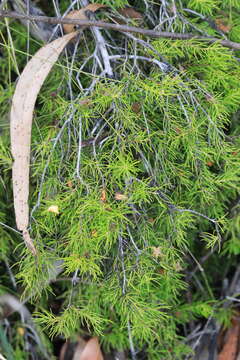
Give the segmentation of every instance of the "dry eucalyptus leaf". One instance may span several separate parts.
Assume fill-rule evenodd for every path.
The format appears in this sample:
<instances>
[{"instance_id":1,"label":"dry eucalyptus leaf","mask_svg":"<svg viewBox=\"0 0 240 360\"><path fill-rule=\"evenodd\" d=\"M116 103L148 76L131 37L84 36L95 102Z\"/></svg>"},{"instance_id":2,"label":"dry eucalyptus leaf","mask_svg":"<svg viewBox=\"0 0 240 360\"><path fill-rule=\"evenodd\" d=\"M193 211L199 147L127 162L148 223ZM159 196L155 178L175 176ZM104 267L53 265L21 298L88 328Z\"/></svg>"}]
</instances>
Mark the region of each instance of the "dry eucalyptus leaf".
<instances>
[{"instance_id":1,"label":"dry eucalyptus leaf","mask_svg":"<svg viewBox=\"0 0 240 360\"><path fill-rule=\"evenodd\" d=\"M240 327L240 318L236 318L232 320L232 326L227 332L225 340L225 343L221 351L218 355L218 356L217 360L235 360L237 356L238 352L239 345Z\"/></svg>"},{"instance_id":2,"label":"dry eucalyptus leaf","mask_svg":"<svg viewBox=\"0 0 240 360\"><path fill-rule=\"evenodd\" d=\"M74 351L74 354L72 360L80 360L81 358L81 356L85 347L86 347L87 341L83 340L85 339L79 338L78 341L77 345Z\"/></svg>"},{"instance_id":3,"label":"dry eucalyptus leaf","mask_svg":"<svg viewBox=\"0 0 240 360\"><path fill-rule=\"evenodd\" d=\"M93 3L91 4L90 4L85 7L84 8L85 12L87 10L94 12L95 12L100 9L102 8L106 8L108 6L101 4Z\"/></svg>"},{"instance_id":4,"label":"dry eucalyptus leaf","mask_svg":"<svg viewBox=\"0 0 240 360\"><path fill-rule=\"evenodd\" d=\"M71 39L76 36L77 31L57 39L41 48L32 58L27 64L19 78L13 97L10 118L11 151L14 160L12 170L13 189L15 214L17 227L23 233L23 237L27 246L35 256L36 250L29 235L27 228L29 223L29 208L28 204L29 188L30 147L31 141L31 133L33 112L37 96L44 81L64 48Z\"/></svg>"},{"instance_id":5,"label":"dry eucalyptus leaf","mask_svg":"<svg viewBox=\"0 0 240 360\"><path fill-rule=\"evenodd\" d=\"M80 356L75 358L75 356L74 355L74 360L104 360L97 337L93 337L95 338L92 338L87 342L85 347L84 348L82 352L81 350Z\"/></svg>"},{"instance_id":6,"label":"dry eucalyptus leaf","mask_svg":"<svg viewBox=\"0 0 240 360\"><path fill-rule=\"evenodd\" d=\"M122 25L128 22L130 21L128 20L134 20L140 24L143 22L143 15L131 7L126 7L122 8L118 8L117 10L121 17L119 16L113 16L112 19L113 19L115 23Z\"/></svg>"},{"instance_id":7,"label":"dry eucalyptus leaf","mask_svg":"<svg viewBox=\"0 0 240 360\"><path fill-rule=\"evenodd\" d=\"M83 20L87 20L88 18L86 14L86 10L87 11L95 12L101 8L105 8L106 6L107 5L97 4L92 3L94 4L90 4L85 7L80 9L81 10L73 10L68 13L65 18ZM63 27L65 33L70 33L74 31L76 25L72 24L64 24Z\"/></svg>"},{"instance_id":8,"label":"dry eucalyptus leaf","mask_svg":"<svg viewBox=\"0 0 240 360\"><path fill-rule=\"evenodd\" d=\"M96 337L91 339L87 341L82 338L83 337L78 337L77 344L69 341L66 341L61 350L59 359L62 360L66 360L71 358L73 360L104 360L99 344L98 340Z\"/></svg>"},{"instance_id":9,"label":"dry eucalyptus leaf","mask_svg":"<svg viewBox=\"0 0 240 360\"><path fill-rule=\"evenodd\" d=\"M61 349L59 357L59 360L79 360L82 353L87 343L83 338L79 337L77 343L68 339L64 344Z\"/></svg>"},{"instance_id":10,"label":"dry eucalyptus leaf","mask_svg":"<svg viewBox=\"0 0 240 360\"><path fill-rule=\"evenodd\" d=\"M85 8L84 8L80 10L74 10L68 13L65 17L66 18L71 19L86 20L87 18L87 16L85 14ZM67 34L72 32L75 31L75 26L77 25L71 24L63 24L64 33L66 33Z\"/></svg>"},{"instance_id":11,"label":"dry eucalyptus leaf","mask_svg":"<svg viewBox=\"0 0 240 360\"><path fill-rule=\"evenodd\" d=\"M127 18L139 20L142 20L143 19L143 15L134 9L135 8L129 7L124 7L126 8L122 8L118 9L118 12L123 16Z\"/></svg>"}]
</instances>

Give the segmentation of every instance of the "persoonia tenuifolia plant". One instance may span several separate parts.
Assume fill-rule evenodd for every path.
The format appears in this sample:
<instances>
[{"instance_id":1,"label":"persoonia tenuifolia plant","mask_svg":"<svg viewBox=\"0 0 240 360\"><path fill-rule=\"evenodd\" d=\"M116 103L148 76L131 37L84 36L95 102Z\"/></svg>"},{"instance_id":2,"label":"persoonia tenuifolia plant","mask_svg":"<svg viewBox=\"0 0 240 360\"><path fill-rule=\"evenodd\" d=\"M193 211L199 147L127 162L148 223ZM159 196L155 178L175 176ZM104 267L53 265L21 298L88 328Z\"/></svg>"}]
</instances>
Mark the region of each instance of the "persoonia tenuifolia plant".
<instances>
[{"instance_id":1,"label":"persoonia tenuifolia plant","mask_svg":"<svg viewBox=\"0 0 240 360\"><path fill-rule=\"evenodd\" d=\"M62 335L66 338L80 332L99 337L106 352L112 349L129 349L133 359L137 352L150 359L179 359L190 350L177 332L188 333L186 328L199 317L227 322L227 316L216 299L212 287L215 279L208 274L221 274L221 268L217 256L207 272L200 261L207 255L218 251L224 241L226 254L240 254L237 242L238 223L230 207L239 192L239 126L232 116L237 112L240 89L238 63L231 51L217 42L196 39L180 40L156 39L150 42L135 33L111 34L105 42L99 28L92 28L94 37L97 41L96 49L91 41L87 46L85 33L71 32L42 47L29 61L18 79L11 106L11 148L13 159L12 174L16 223L28 248L23 250L17 277L24 286L23 298L37 301L47 294L51 298L51 288L61 300L60 311L54 314L46 303L35 307L36 321L45 327L51 336ZM177 15L173 24L167 16L166 21L171 30L184 31L184 19ZM56 63L61 52L66 62ZM78 42L82 44L80 54L76 51ZM184 297L192 291L195 295L190 299ZM77 12L72 12L68 18L76 18ZM205 25L200 24L201 32L205 31ZM98 7L91 3L93 13ZM155 15L150 12L150 21ZM68 43L69 49L63 52Z\"/></svg>"}]
</instances>

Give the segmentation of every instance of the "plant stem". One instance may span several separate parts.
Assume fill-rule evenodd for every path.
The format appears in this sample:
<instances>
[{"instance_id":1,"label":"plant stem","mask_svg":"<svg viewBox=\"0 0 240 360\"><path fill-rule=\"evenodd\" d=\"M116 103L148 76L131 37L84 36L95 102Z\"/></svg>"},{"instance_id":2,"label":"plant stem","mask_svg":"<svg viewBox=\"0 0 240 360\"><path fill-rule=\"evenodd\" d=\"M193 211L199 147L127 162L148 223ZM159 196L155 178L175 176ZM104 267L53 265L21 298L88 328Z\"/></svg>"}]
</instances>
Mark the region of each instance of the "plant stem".
<instances>
[{"instance_id":1,"label":"plant stem","mask_svg":"<svg viewBox=\"0 0 240 360\"><path fill-rule=\"evenodd\" d=\"M223 40L214 37L198 36L192 33L187 33L183 34L181 33L163 32L124 25L109 23L101 21L83 20L64 18L41 16L24 15L16 12L0 11L0 19L3 18L24 19L34 21L39 21L51 24L71 24L83 26L103 28L123 32L138 33L146 36L156 38L164 38L174 40L190 40L188 39L204 40L211 43L219 42L222 46L230 48L236 50L240 50L240 43L233 42L228 40Z\"/></svg>"}]
</instances>

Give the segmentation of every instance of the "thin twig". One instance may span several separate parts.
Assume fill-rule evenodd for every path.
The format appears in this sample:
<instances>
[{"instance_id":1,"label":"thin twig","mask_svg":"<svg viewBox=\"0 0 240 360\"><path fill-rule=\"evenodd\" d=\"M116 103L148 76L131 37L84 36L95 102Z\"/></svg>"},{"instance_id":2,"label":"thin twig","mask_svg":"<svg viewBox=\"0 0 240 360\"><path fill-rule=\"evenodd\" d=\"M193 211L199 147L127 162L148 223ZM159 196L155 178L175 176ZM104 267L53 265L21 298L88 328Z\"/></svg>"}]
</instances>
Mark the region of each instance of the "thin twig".
<instances>
[{"instance_id":1,"label":"thin twig","mask_svg":"<svg viewBox=\"0 0 240 360\"><path fill-rule=\"evenodd\" d=\"M109 58L108 50L107 49L107 45L105 40L99 28L93 27L91 30L95 38L97 47L98 48L100 53L101 53L102 60L104 64L104 66L105 72L108 77L113 77L113 70L112 70ZM89 4L88 0L81 0L81 3L82 7L85 7L89 5ZM93 18L90 17L90 20L96 21L93 14L91 15Z\"/></svg>"},{"instance_id":2,"label":"thin twig","mask_svg":"<svg viewBox=\"0 0 240 360\"><path fill-rule=\"evenodd\" d=\"M211 43L219 42L222 46L237 50L240 50L240 43L233 42L228 40L222 40L214 37L200 36L196 35L192 33L188 33L184 34L180 33L164 32L147 29L143 29L143 28L117 24L109 23L101 21L82 20L65 18L50 17L42 16L38 16L24 15L16 12L0 11L0 19L3 18L23 19L43 22L51 24L70 24L83 26L94 27L98 27L117 31L124 32L133 33L137 33L141 34L145 36L156 38L164 38L174 40L190 40L188 39L204 40Z\"/></svg>"},{"instance_id":3,"label":"thin twig","mask_svg":"<svg viewBox=\"0 0 240 360\"><path fill-rule=\"evenodd\" d=\"M0 225L4 227L17 233L17 234L22 235L21 232L11 227L4 223L0 222Z\"/></svg>"}]
</instances>

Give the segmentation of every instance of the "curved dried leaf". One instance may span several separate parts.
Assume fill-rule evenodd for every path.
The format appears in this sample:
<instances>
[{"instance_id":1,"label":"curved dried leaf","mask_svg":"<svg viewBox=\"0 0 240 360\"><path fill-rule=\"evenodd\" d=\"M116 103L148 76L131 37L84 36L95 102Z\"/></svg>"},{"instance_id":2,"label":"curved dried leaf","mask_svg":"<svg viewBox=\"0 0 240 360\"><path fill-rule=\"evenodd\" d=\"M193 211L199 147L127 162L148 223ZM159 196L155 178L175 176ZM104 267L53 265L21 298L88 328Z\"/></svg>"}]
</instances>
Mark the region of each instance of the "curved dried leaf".
<instances>
[{"instance_id":1,"label":"curved dried leaf","mask_svg":"<svg viewBox=\"0 0 240 360\"><path fill-rule=\"evenodd\" d=\"M143 19L143 15L139 12L134 9L135 8L129 7L124 7L126 8L122 8L118 9L118 12L123 16L127 18L134 19L142 20Z\"/></svg>"},{"instance_id":2,"label":"curved dried leaf","mask_svg":"<svg viewBox=\"0 0 240 360\"><path fill-rule=\"evenodd\" d=\"M104 360L97 337L93 337L95 338L91 338L87 343L85 347L81 353L78 359L73 359L76 360Z\"/></svg>"},{"instance_id":3,"label":"curved dried leaf","mask_svg":"<svg viewBox=\"0 0 240 360\"><path fill-rule=\"evenodd\" d=\"M86 346L87 342L83 338L79 338L78 341L77 346L76 346L72 360L80 360L83 352Z\"/></svg>"},{"instance_id":4,"label":"curved dried leaf","mask_svg":"<svg viewBox=\"0 0 240 360\"><path fill-rule=\"evenodd\" d=\"M106 8L108 6L101 4L93 3L88 5L84 8L85 12L87 10L94 12L95 12L100 9L102 8Z\"/></svg>"},{"instance_id":5,"label":"curved dried leaf","mask_svg":"<svg viewBox=\"0 0 240 360\"><path fill-rule=\"evenodd\" d=\"M223 347L223 348L219 354L217 360L235 360L237 356L239 343L240 335L240 322L239 318L234 320L232 326L228 331L226 338L226 341Z\"/></svg>"},{"instance_id":6,"label":"curved dried leaf","mask_svg":"<svg viewBox=\"0 0 240 360\"><path fill-rule=\"evenodd\" d=\"M73 10L68 13L65 17L66 18L73 19L84 20L88 19L87 14L86 16L86 11L90 11L95 12L101 8L106 8L106 5L98 4L93 4L90 4L85 7L80 9L81 10ZM70 33L74 31L76 25L72 24L64 24L63 27L65 33Z\"/></svg>"},{"instance_id":7,"label":"curved dried leaf","mask_svg":"<svg viewBox=\"0 0 240 360\"><path fill-rule=\"evenodd\" d=\"M83 8L79 10L74 10L68 13L65 17L66 18L71 19L86 20L87 18L87 16L85 14L85 8ZM66 33L67 34L72 32L75 31L75 26L77 25L71 24L63 24L63 29L65 34Z\"/></svg>"},{"instance_id":8,"label":"curved dried leaf","mask_svg":"<svg viewBox=\"0 0 240 360\"><path fill-rule=\"evenodd\" d=\"M12 169L14 204L17 228L25 234L24 239L30 250L35 254L36 251L27 230L29 219L29 208L28 204L29 188L29 176L30 154L31 130L32 124L33 112L37 96L43 83L59 56L61 52L67 44L77 33L71 33L57 39L41 48L26 65L19 79L13 96L10 117L11 150L14 161Z\"/></svg>"}]
</instances>

